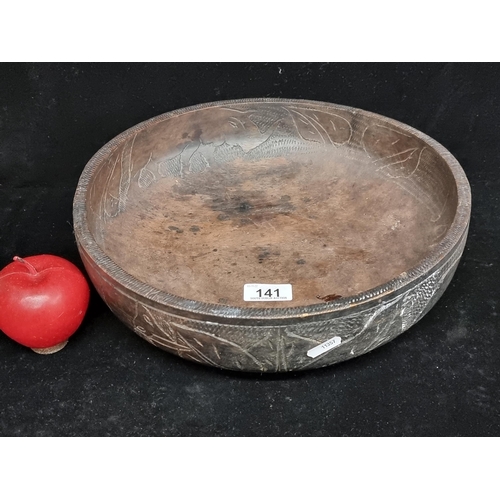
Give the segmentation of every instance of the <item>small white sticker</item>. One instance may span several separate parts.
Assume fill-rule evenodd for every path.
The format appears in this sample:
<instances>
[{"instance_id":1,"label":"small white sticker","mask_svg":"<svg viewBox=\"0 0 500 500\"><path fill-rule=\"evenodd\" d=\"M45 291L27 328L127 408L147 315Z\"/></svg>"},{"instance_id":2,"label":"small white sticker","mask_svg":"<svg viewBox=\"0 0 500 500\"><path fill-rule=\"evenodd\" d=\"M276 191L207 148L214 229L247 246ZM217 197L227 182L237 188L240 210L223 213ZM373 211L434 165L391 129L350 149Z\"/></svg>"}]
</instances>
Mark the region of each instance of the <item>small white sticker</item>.
<instances>
[{"instance_id":1,"label":"small white sticker","mask_svg":"<svg viewBox=\"0 0 500 500\"><path fill-rule=\"evenodd\" d=\"M244 284L244 291L243 295L244 301L292 301L292 284Z\"/></svg>"},{"instance_id":2,"label":"small white sticker","mask_svg":"<svg viewBox=\"0 0 500 500\"><path fill-rule=\"evenodd\" d=\"M341 337L336 336L331 339L326 341L319 345L311 349L307 352L307 356L314 358L324 353L325 353L341 344Z\"/></svg>"}]
</instances>

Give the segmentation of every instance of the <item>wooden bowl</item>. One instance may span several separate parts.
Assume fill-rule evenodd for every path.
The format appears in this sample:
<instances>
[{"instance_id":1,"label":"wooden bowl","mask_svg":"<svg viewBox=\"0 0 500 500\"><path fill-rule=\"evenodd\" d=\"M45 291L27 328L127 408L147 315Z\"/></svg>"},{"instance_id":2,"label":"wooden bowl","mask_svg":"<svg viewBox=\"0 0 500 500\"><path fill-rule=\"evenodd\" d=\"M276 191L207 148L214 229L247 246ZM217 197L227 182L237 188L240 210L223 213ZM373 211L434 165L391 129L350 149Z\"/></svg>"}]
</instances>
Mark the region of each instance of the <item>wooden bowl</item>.
<instances>
[{"instance_id":1,"label":"wooden bowl","mask_svg":"<svg viewBox=\"0 0 500 500\"><path fill-rule=\"evenodd\" d=\"M334 104L300 100L250 99L198 105L158 116L129 129L101 148L84 168L74 199L74 225L79 251L92 282L108 306L124 323L153 345L189 360L232 370L272 372L317 368L364 354L396 337L427 313L449 284L463 251L470 217L470 188L464 172L454 157L437 142L409 126L373 113Z\"/></svg>"}]
</instances>

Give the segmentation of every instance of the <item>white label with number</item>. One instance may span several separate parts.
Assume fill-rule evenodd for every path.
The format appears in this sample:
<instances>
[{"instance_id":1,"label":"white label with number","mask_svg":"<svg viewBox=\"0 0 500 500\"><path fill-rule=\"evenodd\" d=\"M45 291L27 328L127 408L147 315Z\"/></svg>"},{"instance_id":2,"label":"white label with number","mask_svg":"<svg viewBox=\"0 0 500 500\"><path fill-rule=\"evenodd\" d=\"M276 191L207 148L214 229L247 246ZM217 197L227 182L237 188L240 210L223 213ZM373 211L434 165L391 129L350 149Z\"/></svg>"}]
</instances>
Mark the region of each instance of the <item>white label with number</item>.
<instances>
[{"instance_id":1,"label":"white label with number","mask_svg":"<svg viewBox=\"0 0 500 500\"><path fill-rule=\"evenodd\" d=\"M312 357L310 358L315 358L320 355L327 352L332 349L339 346L341 343L341 337L336 336L329 340L324 342L321 344L307 351L307 356Z\"/></svg>"},{"instance_id":2,"label":"white label with number","mask_svg":"<svg viewBox=\"0 0 500 500\"><path fill-rule=\"evenodd\" d=\"M292 301L292 284L244 284L244 291L243 295L244 301Z\"/></svg>"}]
</instances>

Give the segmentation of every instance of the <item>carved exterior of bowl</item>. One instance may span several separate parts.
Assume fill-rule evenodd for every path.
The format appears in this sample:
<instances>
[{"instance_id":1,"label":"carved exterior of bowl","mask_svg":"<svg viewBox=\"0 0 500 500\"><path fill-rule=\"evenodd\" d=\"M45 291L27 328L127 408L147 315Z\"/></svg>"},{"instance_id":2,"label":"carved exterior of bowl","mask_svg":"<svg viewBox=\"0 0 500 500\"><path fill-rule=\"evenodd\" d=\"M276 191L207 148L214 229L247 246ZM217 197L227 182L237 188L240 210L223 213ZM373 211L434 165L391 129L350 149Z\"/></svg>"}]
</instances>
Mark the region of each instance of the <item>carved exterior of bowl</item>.
<instances>
[{"instance_id":1,"label":"carved exterior of bowl","mask_svg":"<svg viewBox=\"0 0 500 500\"><path fill-rule=\"evenodd\" d=\"M390 341L408 329L425 315L442 295L454 275L465 245L470 215L470 189L463 170L453 156L437 142L413 128L381 116L352 108L325 103L272 99L252 99L200 105L161 115L131 128L103 147L88 163L81 177L74 200L74 226L79 251L89 276L102 298L116 316L138 335L157 347L189 360L225 369L258 372L276 372L319 368L362 355ZM100 247L97 234L89 229L88 199L90 182L98 170L104 168L110 153L122 147L122 162L114 168L122 168L120 184L117 189L115 213L97 215L102 218L115 216L125 209L127 184L133 176L127 171L126 152L137 135L158 123L192 111L220 106L265 106L266 119L280 119L269 114L271 109L286 110L287 106L314 108L341 115L347 126L341 131L343 141L358 142L369 156L372 152L363 141L370 124L388 127L407 137L412 137L441 159L452 174L456 196L456 212L445 236L420 263L384 284L361 293L331 302L314 304L309 306L274 309L233 307L220 304L210 304L171 295L138 280L121 269ZM377 151L374 161L384 161L393 168L399 168L398 152L384 156ZM335 347L311 358L311 350L335 338ZM309 148L312 141L303 134L296 134ZM143 174L142 182L150 182ZM139 183L143 172L138 172Z\"/></svg>"}]
</instances>

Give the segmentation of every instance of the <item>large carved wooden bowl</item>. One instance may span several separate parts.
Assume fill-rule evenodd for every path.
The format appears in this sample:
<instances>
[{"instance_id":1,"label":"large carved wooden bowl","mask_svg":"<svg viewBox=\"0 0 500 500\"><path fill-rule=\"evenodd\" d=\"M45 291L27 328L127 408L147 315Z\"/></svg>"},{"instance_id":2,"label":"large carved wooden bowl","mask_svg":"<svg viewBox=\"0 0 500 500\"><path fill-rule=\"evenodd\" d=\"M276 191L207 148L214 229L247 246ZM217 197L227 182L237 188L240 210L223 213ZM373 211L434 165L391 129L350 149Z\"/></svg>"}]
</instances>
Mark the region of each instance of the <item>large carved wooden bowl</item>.
<instances>
[{"instance_id":1,"label":"large carved wooden bowl","mask_svg":"<svg viewBox=\"0 0 500 500\"><path fill-rule=\"evenodd\" d=\"M464 249L470 215L470 190L465 174L455 158L437 142L409 126L369 112L333 104L297 100L255 99L210 103L163 114L127 130L100 149L84 169L74 199L74 226L80 253L93 284L112 311L137 334L158 347L189 360L232 370L272 372L317 368L364 354L401 334L426 314L448 286Z\"/></svg>"}]
</instances>

